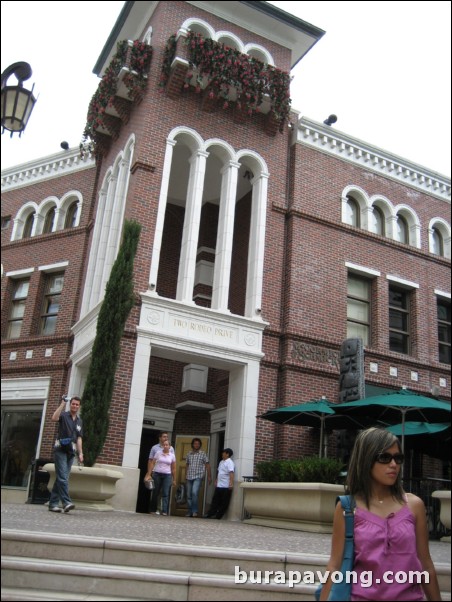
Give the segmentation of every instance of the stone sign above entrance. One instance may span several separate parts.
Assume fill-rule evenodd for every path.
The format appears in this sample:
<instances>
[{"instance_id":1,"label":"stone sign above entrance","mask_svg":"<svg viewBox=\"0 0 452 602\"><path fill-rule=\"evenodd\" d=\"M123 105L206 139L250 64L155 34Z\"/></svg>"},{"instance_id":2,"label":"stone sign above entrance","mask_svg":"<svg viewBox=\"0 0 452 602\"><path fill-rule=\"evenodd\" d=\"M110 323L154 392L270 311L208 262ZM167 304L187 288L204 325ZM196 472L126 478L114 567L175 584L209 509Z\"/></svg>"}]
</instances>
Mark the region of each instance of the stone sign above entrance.
<instances>
[{"instance_id":1,"label":"stone sign above entrance","mask_svg":"<svg viewBox=\"0 0 452 602\"><path fill-rule=\"evenodd\" d=\"M177 301L144 294L142 297L143 303L140 322L140 330L154 333L156 337L154 343L167 339L177 340L178 347L183 347L186 340L188 346L191 342L202 343L207 347L214 347L218 349L234 350L239 357L241 353L261 356L262 332L267 324L260 320L253 320L239 316L215 311L195 305L188 306Z\"/></svg>"}]
</instances>

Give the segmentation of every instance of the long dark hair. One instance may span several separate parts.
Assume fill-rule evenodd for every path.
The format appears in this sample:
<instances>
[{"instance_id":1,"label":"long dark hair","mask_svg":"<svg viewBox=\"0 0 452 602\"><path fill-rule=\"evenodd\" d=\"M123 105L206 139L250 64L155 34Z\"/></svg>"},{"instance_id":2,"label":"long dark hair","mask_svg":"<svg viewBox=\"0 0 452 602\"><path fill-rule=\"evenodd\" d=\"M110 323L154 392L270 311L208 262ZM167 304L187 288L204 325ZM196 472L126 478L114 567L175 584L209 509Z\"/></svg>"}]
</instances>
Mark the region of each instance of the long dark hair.
<instances>
[{"instance_id":1,"label":"long dark hair","mask_svg":"<svg viewBox=\"0 0 452 602\"><path fill-rule=\"evenodd\" d=\"M369 509L372 489L372 482L371 471L377 456L395 444L396 443L401 453L400 443L396 436L384 429L372 427L361 432L356 439L349 463L346 484L346 490L348 494L354 496L359 495L363 497L367 507ZM396 481L390 488L392 496L402 504L404 501L404 492L401 482L401 477L402 471L400 471Z\"/></svg>"}]
</instances>

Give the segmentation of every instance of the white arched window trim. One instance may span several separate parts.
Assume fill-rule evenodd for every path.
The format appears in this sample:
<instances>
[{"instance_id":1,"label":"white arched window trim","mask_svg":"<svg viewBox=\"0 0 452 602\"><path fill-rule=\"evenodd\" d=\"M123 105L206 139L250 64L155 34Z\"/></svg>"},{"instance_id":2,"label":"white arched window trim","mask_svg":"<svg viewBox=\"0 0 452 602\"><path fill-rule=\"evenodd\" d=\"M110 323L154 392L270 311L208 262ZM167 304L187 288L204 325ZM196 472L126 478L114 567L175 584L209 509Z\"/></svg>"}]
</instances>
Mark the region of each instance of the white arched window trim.
<instances>
[{"instance_id":1,"label":"white arched window trim","mask_svg":"<svg viewBox=\"0 0 452 602\"><path fill-rule=\"evenodd\" d=\"M204 20L196 18L189 18L184 22L179 30L178 35L186 35L190 29L195 29L194 26L198 26L198 29L204 29L204 35L218 41L222 38L229 38L235 42L236 47L241 53L248 54L254 50L262 53L265 58L264 62L274 66L274 60L271 53L263 46L252 42L245 45L239 37L231 32L223 30L216 32L212 26Z\"/></svg>"},{"instance_id":2,"label":"white arched window trim","mask_svg":"<svg viewBox=\"0 0 452 602\"><path fill-rule=\"evenodd\" d=\"M11 236L11 241L18 240L22 238L25 224L28 217L33 213L35 214L34 222L31 234L32 237L35 231L36 225L36 216L38 212L38 205L34 202L30 201L23 206L19 211L14 219L14 223Z\"/></svg>"},{"instance_id":3,"label":"white arched window trim","mask_svg":"<svg viewBox=\"0 0 452 602\"><path fill-rule=\"evenodd\" d=\"M417 248L421 248L421 229L419 217L417 215L409 206L401 204L394 208L395 214L395 218L400 215L406 220L408 227L409 235L409 239L408 243L409 245ZM395 241L395 229L392 236Z\"/></svg>"},{"instance_id":4,"label":"white arched window trim","mask_svg":"<svg viewBox=\"0 0 452 602\"><path fill-rule=\"evenodd\" d=\"M341 198L341 220L343 223L347 223L347 214L348 196L352 197L358 205L360 221L360 228L368 231L370 202L368 195L363 189L357 186L348 186L343 190Z\"/></svg>"},{"instance_id":5,"label":"white arched window trim","mask_svg":"<svg viewBox=\"0 0 452 602\"><path fill-rule=\"evenodd\" d=\"M434 229L437 229L442 237L443 249L443 257L450 259L451 257L451 227L449 223L442 218L437 217L430 220L428 231L429 237L429 251L433 253L434 245L433 237L434 235Z\"/></svg>"}]
</instances>

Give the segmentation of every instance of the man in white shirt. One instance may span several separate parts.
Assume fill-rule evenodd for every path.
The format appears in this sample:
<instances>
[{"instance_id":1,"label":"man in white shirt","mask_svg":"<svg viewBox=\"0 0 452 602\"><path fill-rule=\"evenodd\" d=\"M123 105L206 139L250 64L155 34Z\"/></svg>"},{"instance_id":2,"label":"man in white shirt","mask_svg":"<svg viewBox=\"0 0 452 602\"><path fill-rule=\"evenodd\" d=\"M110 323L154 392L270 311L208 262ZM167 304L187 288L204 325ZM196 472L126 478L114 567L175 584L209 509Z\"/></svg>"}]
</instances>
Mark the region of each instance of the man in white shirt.
<instances>
[{"instance_id":1,"label":"man in white shirt","mask_svg":"<svg viewBox=\"0 0 452 602\"><path fill-rule=\"evenodd\" d=\"M217 473L217 477L215 481L215 491L209 511L204 518L212 518L221 519L227 511L230 501L232 495L234 479L234 472L235 468L234 463L231 458L233 451L229 448L225 448L222 452L222 459L219 464Z\"/></svg>"}]
</instances>

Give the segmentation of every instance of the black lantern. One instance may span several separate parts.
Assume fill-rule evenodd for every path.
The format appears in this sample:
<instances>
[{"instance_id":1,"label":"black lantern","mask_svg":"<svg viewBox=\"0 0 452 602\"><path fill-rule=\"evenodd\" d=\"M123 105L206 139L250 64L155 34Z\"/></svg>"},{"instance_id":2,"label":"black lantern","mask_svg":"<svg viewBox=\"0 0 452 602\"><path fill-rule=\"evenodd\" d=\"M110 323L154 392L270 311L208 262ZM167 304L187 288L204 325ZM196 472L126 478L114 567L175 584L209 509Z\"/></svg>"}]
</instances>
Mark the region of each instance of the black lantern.
<instances>
[{"instance_id":1,"label":"black lantern","mask_svg":"<svg viewBox=\"0 0 452 602\"><path fill-rule=\"evenodd\" d=\"M16 131L21 135L25 128L34 106L36 99L33 95L34 83L31 91L23 88L22 82L30 78L33 73L29 64L25 62L17 62L8 67L1 75L1 117L2 135L6 129L11 132L11 137ZM18 81L18 85L12 86L6 85L9 77L14 74Z\"/></svg>"}]
</instances>

